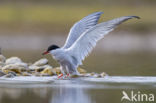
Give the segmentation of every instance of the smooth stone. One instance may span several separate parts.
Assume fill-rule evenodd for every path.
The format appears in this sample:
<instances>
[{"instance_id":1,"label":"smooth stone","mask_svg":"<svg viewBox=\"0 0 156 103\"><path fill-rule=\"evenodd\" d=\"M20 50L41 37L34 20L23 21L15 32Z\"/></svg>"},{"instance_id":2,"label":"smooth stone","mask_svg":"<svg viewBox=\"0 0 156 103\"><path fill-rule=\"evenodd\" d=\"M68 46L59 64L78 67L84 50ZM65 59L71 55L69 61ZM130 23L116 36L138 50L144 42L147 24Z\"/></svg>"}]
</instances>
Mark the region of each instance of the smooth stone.
<instances>
[{"instance_id":1,"label":"smooth stone","mask_svg":"<svg viewBox=\"0 0 156 103\"><path fill-rule=\"evenodd\" d=\"M53 67L53 71L58 75L62 73L61 72L60 67L56 67L54 69Z\"/></svg>"},{"instance_id":2,"label":"smooth stone","mask_svg":"<svg viewBox=\"0 0 156 103\"><path fill-rule=\"evenodd\" d=\"M49 65L39 66L31 65L30 67L29 65L29 70L39 72L43 71L45 68L51 68L53 67Z\"/></svg>"},{"instance_id":3,"label":"smooth stone","mask_svg":"<svg viewBox=\"0 0 156 103\"><path fill-rule=\"evenodd\" d=\"M13 64L18 63L22 63L22 60L20 58L16 57L11 57L6 60L6 64Z\"/></svg>"},{"instance_id":4,"label":"smooth stone","mask_svg":"<svg viewBox=\"0 0 156 103\"><path fill-rule=\"evenodd\" d=\"M56 71L51 67L48 67L44 69L41 73L41 75L44 74L48 74L49 76L56 75Z\"/></svg>"},{"instance_id":5,"label":"smooth stone","mask_svg":"<svg viewBox=\"0 0 156 103\"><path fill-rule=\"evenodd\" d=\"M43 58L39 60L34 63L33 65L38 66L42 66L48 64L48 60L45 58Z\"/></svg>"},{"instance_id":6,"label":"smooth stone","mask_svg":"<svg viewBox=\"0 0 156 103\"><path fill-rule=\"evenodd\" d=\"M25 66L18 64L10 64L8 65L7 65L3 67L2 66L2 71L6 73L10 72L8 71L13 71L20 74L22 73L20 72L27 71L28 67L27 69Z\"/></svg>"},{"instance_id":7,"label":"smooth stone","mask_svg":"<svg viewBox=\"0 0 156 103\"><path fill-rule=\"evenodd\" d=\"M104 72L103 71L100 75L101 78L105 78L103 77L108 76L108 74Z\"/></svg>"}]
</instances>

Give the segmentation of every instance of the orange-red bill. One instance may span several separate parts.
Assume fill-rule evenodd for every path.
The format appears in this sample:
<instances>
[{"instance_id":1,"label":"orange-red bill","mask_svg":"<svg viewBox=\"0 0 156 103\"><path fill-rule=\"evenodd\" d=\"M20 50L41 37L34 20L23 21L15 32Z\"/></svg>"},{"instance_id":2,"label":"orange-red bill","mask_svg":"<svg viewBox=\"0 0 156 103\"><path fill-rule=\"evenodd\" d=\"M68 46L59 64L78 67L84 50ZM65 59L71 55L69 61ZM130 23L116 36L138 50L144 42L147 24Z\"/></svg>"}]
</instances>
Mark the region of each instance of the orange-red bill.
<instances>
[{"instance_id":1,"label":"orange-red bill","mask_svg":"<svg viewBox=\"0 0 156 103\"><path fill-rule=\"evenodd\" d=\"M45 52L41 54L44 55L45 55L49 53L49 51L45 51Z\"/></svg>"}]
</instances>

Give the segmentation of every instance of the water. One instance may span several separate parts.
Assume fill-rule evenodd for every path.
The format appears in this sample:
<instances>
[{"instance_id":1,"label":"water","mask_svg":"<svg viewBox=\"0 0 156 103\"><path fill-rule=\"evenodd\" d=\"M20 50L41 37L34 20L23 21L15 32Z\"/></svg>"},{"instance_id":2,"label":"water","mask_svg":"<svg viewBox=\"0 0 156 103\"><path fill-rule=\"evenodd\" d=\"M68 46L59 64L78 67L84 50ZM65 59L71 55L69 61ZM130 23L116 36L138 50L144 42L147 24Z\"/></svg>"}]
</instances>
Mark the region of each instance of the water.
<instances>
[{"instance_id":1,"label":"water","mask_svg":"<svg viewBox=\"0 0 156 103\"><path fill-rule=\"evenodd\" d=\"M56 80L53 78L51 78L52 82L43 83L42 80L39 83L40 77L36 78L37 81L38 79L38 82L34 82L35 78L33 78L34 83L32 83L30 79L25 79L23 84L22 80L21 82L17 81L11 84L11 86L9 82L2 83L1 81L0 88L0 98L1 96L0 102L3 103L32 103L36 102L41 103L106 103L104 102L111 103L120 103L123 95L122 92L124 91L130 95L131 91L132 91L137 94L138 92L146 94L151 93L155 95L156 93L156 77L131 77L117 76L109 77L109 76L105 78L86 78L67 80ZM45 80L49 81L49 78L45 78ZM27 77L25 78L29 78L31 77ZM143 103L147 103L149 102L145 102ZM23 79L22 77L21 80Z\"/></svg>"}]
</instances>

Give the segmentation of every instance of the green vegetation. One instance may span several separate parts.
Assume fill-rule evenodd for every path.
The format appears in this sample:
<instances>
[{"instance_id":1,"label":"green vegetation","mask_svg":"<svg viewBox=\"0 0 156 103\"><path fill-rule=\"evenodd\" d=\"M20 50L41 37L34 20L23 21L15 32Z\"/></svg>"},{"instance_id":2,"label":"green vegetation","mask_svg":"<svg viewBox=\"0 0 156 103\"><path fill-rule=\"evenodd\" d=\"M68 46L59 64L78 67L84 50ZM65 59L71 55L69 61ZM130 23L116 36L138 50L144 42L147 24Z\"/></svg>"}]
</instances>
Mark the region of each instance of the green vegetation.
<instances>
[{"instance_id":1,"label":"green vegetation","mask_svg":"<svg viewBox=\"0 0 156 103\"><path fill-rule=\"evenodd\" d=\"M43 29L56 31L64 31L65 29L69 29L73 24L75 22L79 20L85 16L93 12L99 11L103 11L104 13L100 20L100 21L104 21L121 16L134 15L140 16L142 19L136 22L135 20L131 20L131 22L124 23L124 27L125 29L129 27L133 28L127 30L142 31L150 31L155 29L156 23L155 24L156 13L155 15L156 6L154 5L145 5L147 6L141 5L106 5L100 4L96 5L90 4L92 5L82 5L62 4L39 4L41 3L35 4L16 4L11 3L9 4L4 4L0 6L0 27L5 28L13 29L16 28L38 27Z\"/></svg>"}]
</instances>

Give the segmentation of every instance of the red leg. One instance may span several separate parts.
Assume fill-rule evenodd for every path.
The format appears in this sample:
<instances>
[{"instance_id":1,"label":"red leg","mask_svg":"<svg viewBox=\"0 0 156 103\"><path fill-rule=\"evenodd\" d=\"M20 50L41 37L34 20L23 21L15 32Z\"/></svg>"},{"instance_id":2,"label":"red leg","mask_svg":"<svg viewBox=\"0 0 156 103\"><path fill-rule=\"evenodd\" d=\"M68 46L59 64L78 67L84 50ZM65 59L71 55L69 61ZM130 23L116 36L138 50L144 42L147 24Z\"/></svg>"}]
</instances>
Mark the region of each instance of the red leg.
<instances>
[{"instance_id":1,"label":"red leg","mask_svg":"<svg viewBox=\"0 0 156 103\"><path fill-rule=\"evenodd\" d=\"M62 73L57 77L60 78L63 76L63 73Z\"/></svg>"},{"instance_id":2,"label":"red leg","mask_svg":"<svg viewBox=\"0 0 156 103\"><path fill-rule=\"evenodd\" d=\"M68 73L67 76L68 77L71 75Z\"/></svg>"},{"instance_id":3,"label":"red leg","mask_svg":"<svg viewBox=\"0 0 156 103\"><path fill-rule=\"evenodd\" d=\"M65 77L66 78L70 76L69 72Z\"/></svg>"}]
</instances>

